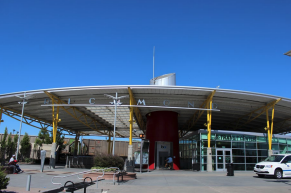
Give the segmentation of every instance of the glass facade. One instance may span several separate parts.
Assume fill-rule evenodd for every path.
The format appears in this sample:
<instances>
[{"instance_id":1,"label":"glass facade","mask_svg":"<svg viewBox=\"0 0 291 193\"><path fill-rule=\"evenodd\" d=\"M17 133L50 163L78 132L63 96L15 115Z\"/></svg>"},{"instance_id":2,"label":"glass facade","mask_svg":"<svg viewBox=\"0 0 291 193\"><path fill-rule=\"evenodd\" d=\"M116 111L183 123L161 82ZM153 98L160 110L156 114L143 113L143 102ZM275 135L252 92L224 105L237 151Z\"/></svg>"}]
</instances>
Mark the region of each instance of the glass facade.
<instances>
[{"instance_id":1,"label":"glass facade","mask_svg":"<svg viewBox=\"0 0 291 193\"><path fill-rule=\"evenodd\" d=\"M224 150L230 151L232 161L234 165L234 170L253 170L254 165L268 157L268 140L266 136L256 136L251 134L237 134L238 132L236 134L230 133L230 134L226 133L215 133L211 134L211 141L210 146L212 150L212 162L213 170L219 170L222 157L220 154ZM205 171L207 167L206 165L207 161L207 149L208 145L207 134L205 131L202 131L187 139L180 140L179 145L181 169L192 169L192 164L196 164L200 165L200 170ZM272 137L272 146L273 154L282 154L291 152L291 138L288 136L284 136L280 137Z\"/></svg>"}]
</instances>

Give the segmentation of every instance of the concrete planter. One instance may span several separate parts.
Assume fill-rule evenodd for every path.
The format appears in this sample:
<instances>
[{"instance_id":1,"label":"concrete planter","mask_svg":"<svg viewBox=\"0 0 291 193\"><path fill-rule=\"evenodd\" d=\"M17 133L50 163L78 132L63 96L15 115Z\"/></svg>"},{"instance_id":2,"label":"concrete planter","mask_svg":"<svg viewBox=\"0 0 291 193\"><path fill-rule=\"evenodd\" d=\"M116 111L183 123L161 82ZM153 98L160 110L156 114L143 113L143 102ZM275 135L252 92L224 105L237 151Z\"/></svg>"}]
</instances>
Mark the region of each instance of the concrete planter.
<instances>
[{"instance_id":1,"label":"concrete planter","mask_svg":"<svg viewBox=\"0 0 291 193\"><path fill-rule=\"evenodd\" d=\"M101 172L95 172L93 173L88 173L83 175L83 178L89 177L93 179L91 180L96 180L97 178L98 176L102 176L104 174ZM136 173L131 173L130 172L126 173L123 177L123 180L132 180L136 179ZM99 179L109 180L113 180L113 174L115 173L111 172L105 172L104 176L102 178L98 178ZM115 175L115 181L117 181L117 177ZM118 179L121 180L121 177Z\"/></svg>"}]
</instances>

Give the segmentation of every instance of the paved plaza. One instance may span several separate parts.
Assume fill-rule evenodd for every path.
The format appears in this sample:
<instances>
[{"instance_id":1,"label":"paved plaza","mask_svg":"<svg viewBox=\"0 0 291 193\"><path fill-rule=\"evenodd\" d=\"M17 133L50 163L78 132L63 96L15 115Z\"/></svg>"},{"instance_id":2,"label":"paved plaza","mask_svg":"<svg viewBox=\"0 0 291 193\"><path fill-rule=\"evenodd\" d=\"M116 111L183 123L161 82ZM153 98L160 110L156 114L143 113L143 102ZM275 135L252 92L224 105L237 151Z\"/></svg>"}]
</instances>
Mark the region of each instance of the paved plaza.
<instances>
[{"instance_id":1,"label":"paved plaza","mask_svg":"<svg viewBox=\"0 0 291 193\"><path fill-rule=\"evenodd\" d=\"M247 192L273 192L291 192L291 179L285 179L277 180L269 177L267 178L258 178L252 171L242 172L235 171L235 176L231 177L227 176L225 172L198 172L179 170L180 171L166 170L156 170L148 173L137 173L137 178L138 179L124 182L114 185L111 180L103 180L98 183L98 188L94 185L87 188L87 193L96 192L102 192L115 193L145 193L149 192L154 193L184 193L201 192L205 193L216 192L221 193L230 192L234 193ZM32 174L31 192L39 192L60 187L56 185L51 184L51 178L56 175L63 176L78 172L85 171L86 169L69 168L67 169L61 166L55 168L55 170L49 170L46 165L44 173L40 173L39 170L40 166L32 165L25 165L21 166L25 173L21 174L14 174L8 175L10 178L10 183L6 192L25 192L26 187L27 175ZM76 182L79 182L76 176L58 181L62 183L69 180ZM78 190L77 192L85 192L82 190Z\"/></svg>"}]
</instances>

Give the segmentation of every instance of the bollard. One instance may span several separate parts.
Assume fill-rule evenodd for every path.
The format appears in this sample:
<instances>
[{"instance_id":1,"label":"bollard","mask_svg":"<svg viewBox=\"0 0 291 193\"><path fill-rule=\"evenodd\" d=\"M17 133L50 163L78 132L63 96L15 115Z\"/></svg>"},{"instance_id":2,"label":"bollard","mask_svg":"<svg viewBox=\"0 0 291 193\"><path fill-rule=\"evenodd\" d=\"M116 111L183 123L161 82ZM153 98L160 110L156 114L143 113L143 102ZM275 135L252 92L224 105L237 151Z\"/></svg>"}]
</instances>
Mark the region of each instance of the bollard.
<instances>
[{"instance_id":1,"label":"bollard","mask_svg":"<svg viewBox=\"0 0 291 193\"><path fill-rule=\"evenodd\" d=\"M31 175L28 175L26 189L26 191L30 191L31 177Z\"/></svg>"}]
</instances>

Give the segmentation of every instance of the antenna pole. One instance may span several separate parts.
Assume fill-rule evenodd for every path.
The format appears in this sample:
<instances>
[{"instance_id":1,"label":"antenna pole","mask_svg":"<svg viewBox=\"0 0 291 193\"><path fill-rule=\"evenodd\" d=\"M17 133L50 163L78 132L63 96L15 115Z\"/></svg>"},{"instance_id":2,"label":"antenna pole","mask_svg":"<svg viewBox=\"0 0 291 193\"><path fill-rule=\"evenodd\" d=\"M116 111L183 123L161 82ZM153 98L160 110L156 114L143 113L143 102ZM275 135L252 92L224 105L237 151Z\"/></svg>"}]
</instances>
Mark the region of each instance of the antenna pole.
<instances>
[{"instance_id":1,"label":"antenna pole","mask_svg":"<svg viewBox=\"0 0 291 193\"><path fill-rule=\"evenodd\" d=\"M155 56L155 45L153 48L153 81L154 79L154 70Z\"/></svg>"}]
</instances>

